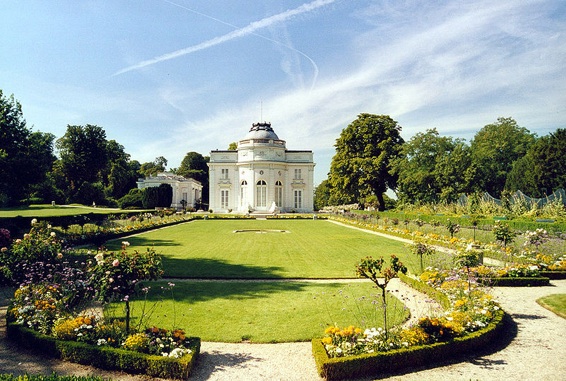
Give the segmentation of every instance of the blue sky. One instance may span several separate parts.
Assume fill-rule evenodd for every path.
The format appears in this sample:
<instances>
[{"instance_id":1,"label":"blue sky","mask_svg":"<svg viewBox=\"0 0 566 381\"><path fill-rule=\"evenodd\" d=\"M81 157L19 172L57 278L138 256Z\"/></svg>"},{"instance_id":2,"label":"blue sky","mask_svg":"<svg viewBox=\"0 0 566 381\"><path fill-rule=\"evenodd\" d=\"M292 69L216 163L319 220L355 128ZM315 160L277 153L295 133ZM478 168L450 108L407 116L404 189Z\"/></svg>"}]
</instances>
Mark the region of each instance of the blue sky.
<instances>
[{"instance_id":1,"label":"blue sky","mask_svg":"<svg viewBox=\"0 0 566 381\"><path fill-rule=\"evenodd\" d=\"M315 183L326 179L338 134L361 113L387 114L400 123L404 139L434 127L442 134L470 140L479 129L501 117L513 117L521 125L541 136L566 126L566 0L439 1L383 0L239 0L136 0L60 1L3 0L0 15L0 87L6 95L13 94L22 105L25 119L33 130L52 133L59 139L69 125L97 124L105 129L108 138L120 142L135 161L145 162L164 155L170 168L178 167L186 152L195 151L207 156L213 149L227 149L229 144L244 137L253 122L269 121L280 138L287 141L287 149L313 149L316 159Z\"/></svg>"}]
</instances>

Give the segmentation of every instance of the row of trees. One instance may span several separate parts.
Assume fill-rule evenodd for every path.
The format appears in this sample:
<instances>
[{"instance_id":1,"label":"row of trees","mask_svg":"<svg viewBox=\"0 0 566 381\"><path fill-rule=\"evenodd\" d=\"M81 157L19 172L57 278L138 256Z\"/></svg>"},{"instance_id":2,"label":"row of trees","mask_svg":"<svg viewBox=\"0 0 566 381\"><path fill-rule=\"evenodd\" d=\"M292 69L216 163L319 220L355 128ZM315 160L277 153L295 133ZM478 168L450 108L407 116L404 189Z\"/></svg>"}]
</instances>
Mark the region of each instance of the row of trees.
<instances>
[{"instance_id":1,"label":"row of trees","mask_svg":"<svg viewBox=\"0 0 566 381\"><path fill-rule=\"evenodd\" d=\"M123 204L119 201L123 199L136 187L137 178L151 176L166 170L167 160L161 156L156 158L153 162L141 163L132 159L123 146L114 140L108 140L102 127L88 124L84 126L68 125L65 134L57 140L53 134L33 131L27 127L23 114L21 105L13 96L5 97L0 89L0 206L16 205L22 202L47 202L92 204L114 206ZM204 184L203 195L208 196L208 173L207 158L195 152L189 152L178 169L173 169L177 174L194 178Z\"/></svg>"},{"instance_id":2,"label":"row of trees","mask_svg":"<svg viewBox=\"0 0 566 381\"><path fill-rule=\"evenodd\" d=\"M401 127L391 117L384 115L362 114L343 130L335 145L336 152L332 160L328 179L322 182L315 191L316 208L332 205L354 204L371 205L383 210L387 204L383 194L389 189L396 191L400 203L420 204L456 201L460 195L487 192L495 197L500 197L506 192L522 191L532 197L543 197L557 189L566 187L566 129L559 129L555 132L539 138L511 118L501 118L479 130L469 144L464 140L440 135L435 128L418 133L406 143L401 136Z\"/></svg>"}]
</instances>

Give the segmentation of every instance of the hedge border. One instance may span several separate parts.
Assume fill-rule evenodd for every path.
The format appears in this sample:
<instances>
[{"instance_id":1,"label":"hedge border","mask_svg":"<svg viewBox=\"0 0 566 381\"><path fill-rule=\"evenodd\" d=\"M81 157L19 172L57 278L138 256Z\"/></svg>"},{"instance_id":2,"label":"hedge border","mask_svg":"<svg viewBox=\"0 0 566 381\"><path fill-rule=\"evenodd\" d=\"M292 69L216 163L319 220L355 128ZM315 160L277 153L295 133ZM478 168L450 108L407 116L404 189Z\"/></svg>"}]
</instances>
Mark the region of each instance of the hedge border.
<instances>
[{"instance_id":1,"label":"hedge border","mask_svg":"<svg viewBox=\"0 0 566 381\"><path fill-rule=\"evenodd\" d=\"M549 277L507 277L487 278L483 278L479 279L480 283L484 284L488 286L497 287L537 287L548 286L550 282Z\"/></svg>"},{"instance_id":2,"label":"hedge border","mask_svg":"<svg viewBox=\"0 0 566 381\"><path fill-rule=\"evenodd\" d=\"M200 353L200 337L189 337L191 353L178 359L154 355L150 355L138 352L104 346L100 347L80 342L59 340L11 322L7 322L6 333L7 338L27 348L42 354L68 361L85 365L90 365L101 369L122 371L134 374L145 374L153 377L183 379L188 378Z\"/></svg>"},{"instance_id":3,"label":"hedge border","mask_svg":"<svg viewBox=\"0 0 566 381\"><path fill-rule=\"evenodd\" d=\"M544 270L546 271L540 271L540 275L544 277L546 277L550 279L557 280L566 279L566 271L555 271L547 270L549 271Z\"/></svg>"},{"instance_id":4,"label":"hedge border","mask_svg":"<svg viewBox=\"0 0 566 381\"><path fill-rule=\"evenodd\" d=\"M466 353L475 353L491 344L502 334L505 328L506 314L502 309L497 310L493 319L486 327L462 337L457 337L448 342L444 342L398 349L392 351L336 358L330 358L320 338L313 339L311 343L313 354L319 375L329 381L368 377L378 377L382 374L398 374L411 368L433 368L449 360ZM417 282L425 286L417 288L423 292L428 291L429 296L434 297L430 286L406 276L400 278L411 285ZM443 299L438 302L444 304Z\"/></svg>"}]
</instances>

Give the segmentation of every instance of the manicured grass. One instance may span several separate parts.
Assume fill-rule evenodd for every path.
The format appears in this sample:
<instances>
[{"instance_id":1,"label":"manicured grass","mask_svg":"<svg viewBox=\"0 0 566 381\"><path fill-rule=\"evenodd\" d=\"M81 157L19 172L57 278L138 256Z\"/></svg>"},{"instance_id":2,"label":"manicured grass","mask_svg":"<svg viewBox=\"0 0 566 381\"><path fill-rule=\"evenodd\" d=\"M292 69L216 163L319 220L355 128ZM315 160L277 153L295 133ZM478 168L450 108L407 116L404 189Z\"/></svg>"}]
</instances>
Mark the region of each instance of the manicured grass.
<instances>
[{"instance_id":1,"label":"manicured grass","mask_svg":"<svg viewBox=\"0 0 566 381\"><path fill-rule=\"evenodd\" d=\"M373 288L371 282L338 283L326 283L282 281L175 281L175 287L169 288L166 282L154 283L146 301L137 301L131 304L133 316L140 316L144 310L148 318L143 320L141 326L150 326L155 325L166 329L183 328L188 335L200 337L203 341L238 342L249 340L253 342L283 342L306 341L323 336L325 327L336 324L342 327L353 325L365 327L382 327L381 292ZM388 319L391 324L398 324L408 318L408 313L400 301L393 297L389 298ZM107 311L107 316L119 316L123 308L123 304L114 305L114 311Z\"/></svg>"},{"instance_id":2,"label":"manicured grass","mask_svg":"<svg viewBox=\"0 0 566 381\"><path fill-rule=\"evenodd\" d=\"M94 213L99 214L110 214L120 212L120 209L96 208L88 207L80 205L58 206L53 206L49 204L40 204L23 207L0 209L0 217L15 217L19 216L26 217L31 217L44 218L54 216L64 216L84 214Z\"/></svg>"},{"instance_id":3,"label":"manicured grass","mask_svg":"<svg viewBox=\"0 0 566 381\"><path fill-rule=\"evenodd\" d=\"M566 319L566 294L554 294L538 299L536 302L545 308Z\"/></svg>"},{"instance_id":4,"label":"manicured grass","mask_svg":"<svg viewBox=\"0 0 566 381\"><path fill-rule=\"evenodd\" d=\"M199 278L260 278L264 279L283 278L355 278L355 265L363 257L370 255L377 258L382 256L387 259L392 254L397 255L412 272L419 270L418 258L410 252L404 243L358 230L345 227L323 220L200 220L156 230L108 243L109 250L118 250L122 241L127 240L131 245L128 250L143 250L152 245L164 259L165 277ZM265 232L243 232L235 233L236 230L262 230Z\"/></svg>"}]
</instances>

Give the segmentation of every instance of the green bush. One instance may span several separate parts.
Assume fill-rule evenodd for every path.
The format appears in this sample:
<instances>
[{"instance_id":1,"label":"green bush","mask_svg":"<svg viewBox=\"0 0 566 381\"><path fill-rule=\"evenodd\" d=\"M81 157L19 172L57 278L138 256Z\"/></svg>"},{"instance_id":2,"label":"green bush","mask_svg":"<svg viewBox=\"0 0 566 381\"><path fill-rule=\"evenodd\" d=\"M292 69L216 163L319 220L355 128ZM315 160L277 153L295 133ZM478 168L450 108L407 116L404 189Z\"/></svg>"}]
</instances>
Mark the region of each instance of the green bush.
<instances>
[{"instance_id":1,"label":"green bush","mask_svg":"<svg viewBox=\"0 0 566 381\"><path fill-rule=\"evenodd\" d=\"M13 323L9 322L7 326L7 337L11 340L44 355L85 365L91 365L102 369L123 371L128 373L143 374L153 377L184 379L188 378L200 351L200 338L190 338L189 346L192 352L178 359L147 354L104 346L100 347L79 342L59 340Z\"/></svg>"}]
</instances>

